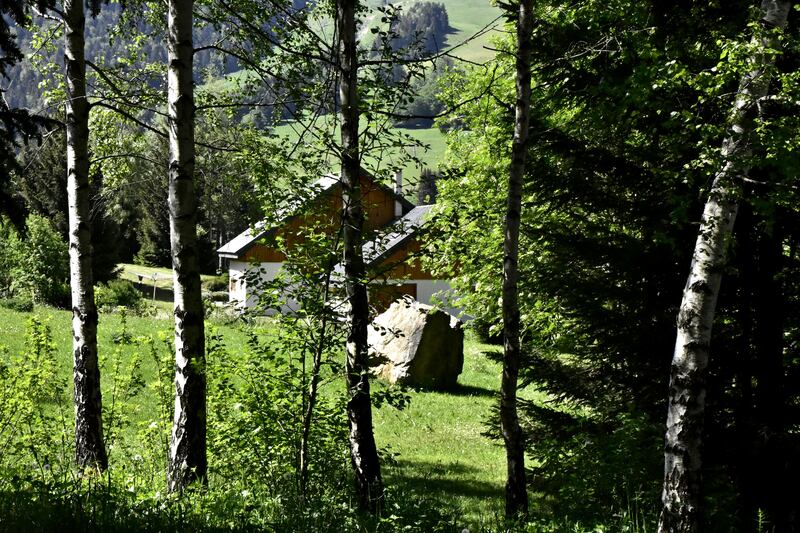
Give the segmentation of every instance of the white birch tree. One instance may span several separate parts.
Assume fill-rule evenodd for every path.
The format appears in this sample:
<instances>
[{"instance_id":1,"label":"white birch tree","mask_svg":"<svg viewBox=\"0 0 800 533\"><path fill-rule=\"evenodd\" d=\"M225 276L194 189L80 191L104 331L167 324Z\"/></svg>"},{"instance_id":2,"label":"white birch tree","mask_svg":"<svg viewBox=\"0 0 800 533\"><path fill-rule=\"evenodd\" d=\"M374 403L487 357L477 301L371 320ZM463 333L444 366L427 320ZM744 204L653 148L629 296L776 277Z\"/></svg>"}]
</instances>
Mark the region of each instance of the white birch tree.
<instances>
[{"instance_id":1,"label":"white birch tree","mask_svg":"<svg viewBox=\"0 0 800 533\"><path fill-rule=\"evenodd\" d=\"M660 533L696 532L701 530L701 503L700 474L702 462L701 451L706 390L705 381L712 327L728 247L738 209L742 179L748 175L752 138L762 99L768 94L769 74L775 59L775 50L779 47L778 30L785 27L792 2L783 0L763 0L761 4L761 31L754 39L755 51L751 58L751 68L742 78L735 98L727 135L722 144L722 166L715 176L705 207L677 320L677 336L671 368L665 448L665 473L662 497L663 506L658 527Z\"/></svg>"},{"instance_id":2,"label":"white birch tree","mask_svg":"<svg viewBox=\"0 0 800 533\"><path fill-rule=\"evenodd\" d=\"M175 381L175 406L169 458L168 484L170 491L181 491L195 480L205 481L207 466L206 435L206 396L204 314L200 283L196 228L197 202L194 180L195 151L194 140L195 111L193 89L193 0L169 0L167 45L168 61L169 194L170 236L174 283L175 350L176 354Z\"/></svg>"},{"instance_id":3,"label":"white birch tree","mask_svg":"<svg viewBox=\"0 0 800 533\"><path fill-rule=\"evenodd\" d=\"M103 470L108 466L102 431L102 408L97 341L97 328L98 316L94 300L90 212L89 164L89 104L86 93L85 28L84 0L64 0L65 65L67 94L66 105L66 139L70 272L73 340L76 461L79 467Z\"/></svg>"},{"instance_id":4,"label":"white birch tree","mask_svg":"<svg viewBox=\"0 0 800 533\"><path fill-rule=\"evenodd\" d=\"M358 0L337 0L337 13L339 90L342 118L341 133L342 149L341 181L342 185L343 262L345 271L345 287L349 305L348 316L348 332L346 344L346 376L349 398L347 407L350 430L350 449L360 506L372 512L379 512L383 504L384 492L379 461L373 430L369 380L367 330L369 322L369 310L362 248L364 213L360 177L358 74L357 42L355 13Z\"/></svg>"}]
</instances>

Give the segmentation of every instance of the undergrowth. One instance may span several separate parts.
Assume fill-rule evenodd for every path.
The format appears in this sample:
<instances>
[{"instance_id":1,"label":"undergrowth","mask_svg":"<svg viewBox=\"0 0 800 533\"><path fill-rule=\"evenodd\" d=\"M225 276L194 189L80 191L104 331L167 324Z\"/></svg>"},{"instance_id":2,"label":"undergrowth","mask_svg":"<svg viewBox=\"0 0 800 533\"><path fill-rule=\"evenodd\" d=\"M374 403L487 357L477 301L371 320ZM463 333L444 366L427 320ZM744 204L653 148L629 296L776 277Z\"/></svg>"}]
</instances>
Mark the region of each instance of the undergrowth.
<instances>
[{"instance_id":1,"label":"undergrowth","mask_svg":"<svg viewBox=\"0 0 800 533\"><path fill-rule=\"evenodd\" d=\"M651 521L633 505L623 506L612 525L602 526L535 518L527 524L507 524L498 516L483 516L477 525L465 520L464 511L425 484L389 484L385 513L376 518L358 513L350 469L343 391L335 365L326 366L310 436L310 467L305 495L299 488L298 459L308 368L300 359L302 339L289 337L303 332L273 327L263 322L246 326L247 340L243 348L229 349L223 336L211 327L208 332L208 446L210 470L208 484L178 496L166 493L166 471L172 414L174 365L171 332L142 335L130 329L124 315L102 352L104 433L110 460L108 472L79 474L74 462L73 415L69 383L60 367L48 319L28 317L24 347L11 352L0 346L0 531L83 531L112 532L143 531L358 531L459 532L542 531L618 531L643 532L652 530ZM384 464L392 472L392 451L384 450Z\"/></svg>"}]
</instances>

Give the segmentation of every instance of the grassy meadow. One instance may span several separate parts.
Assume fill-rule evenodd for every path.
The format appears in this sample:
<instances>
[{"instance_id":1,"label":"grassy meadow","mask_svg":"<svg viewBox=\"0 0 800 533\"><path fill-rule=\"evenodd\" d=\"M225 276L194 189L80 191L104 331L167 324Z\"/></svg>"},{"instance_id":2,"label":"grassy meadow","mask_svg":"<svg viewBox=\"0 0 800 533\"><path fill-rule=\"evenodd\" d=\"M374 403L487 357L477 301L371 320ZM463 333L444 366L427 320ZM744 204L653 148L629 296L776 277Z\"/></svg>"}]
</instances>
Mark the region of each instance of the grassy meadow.
<instances>
[{"instance_id":1,"label":"grassy meadow","mask_svg":"<svg viewBox=\"0 0 800 533\"><path fill-rule=\"evenodd\" d=\"M452 54L470 62L482 62L492 58L494 53L490 48L490 39L498 34L498 29L484 33L479 36L475 37L476 33L482 30L496 19L501 13L501 9L489 2L476 2L472 0L440 0L447 10L448 17L451 28L451 32L443 46L448 48L460 45ZM427 0L405 0L398 2L389 2L405 9L412 5ZM367 5L374 7L384 5L384 0L368 0ZM502 20L495 23L502 27Z\"/></svg>"},{"instance_id":2,"label":"grassy meadow","mask_svg":"<svg viewBox=\"0 0 800 533\"><path fill-rule=\"evenodd\" d=\"M418 498L440 502L457 521L453 526L474 528L494 523L502 513L502 494L505 471L503 450L500 444L482 436L486 420L496 402L494 394L499 385L500 367L485 356L483 352L499 348L479 343L469 334L465 346L465 362L458 388L451 392L410 391L411 404L401 411L387 405L374 410L374 424L377 443L383 457L384 477L393 493L412 494ZM38 317L51 328L60 377L71 384L71 312L37 307L32 313L0 309L0 354L10 357L25 351L26 324L32 316ZM136 344L119 344L115 342L123 329L121 315L102 313L100 319L98 336L101 356L105 409L109 409L119 379L113 374L125 368L125 362L147 347ZM130 336L168 339L172 333L172 321L164 318L127 316L124 328ZM226 322L211 319L208 327L219 335L228 353L237 353L246 348L248 326L240 322ZM145 388L135 399L135 409L126 406L134 428L146 424L151 413L159 409L159 401L155 388ZM145 382L154 380L159 370L153 360L145 356L142 360L142 375ZM333 395L345 386L340 378L328 381L321 394ZM128 452L126 447L110 445L112 469L115 459ZM130 430L123 438L136 438L136 431ZM376 390L386 389L386 385L376 383Z\"/></svg>"},{"instance_id":3,"label":"grassy meadow","mask_svg":"<svg viewBox=\"0 0 800 533\"><path fill-rule=\"evenodd\" d=\"M494 52L491 48L491 38L498 35L499 31L495 29L473 39L472 37L497 18L501 13L500 8L490 2L476 2L472 0L441 0L447 9L450 25L453 30L449 36L445 45L451 47L465 43L454 51L454 55L468 61L475 62L482 62L490 59L494 56ZM499 28L502 29L502 21L498 21Z\"/></svg>"},{"instance_id":4,"label":"grassy meadow","mask_svg":"<svg viewBox=\"0 0 800 533\"><path fill-rule=\"evenodd\" d=\"M155 284L158 289L173 289L173 272L171 268L155 267L124 263L120 263L118 266L120 270L119 278L130 281L135 284L139 284L139 275L144 275L142 282L144 286L152 288L154 282L153 277L155 274ZM210 282L216 279L216 276L205 274L200 274L201 282L204 287Z\"/></svg>"},{"instance_id":5,"label":"grassy meadow","mask_svg":"<svg viewBox=\"0 0 800 533\"><path fill-rule=\"evenodd\" d=\"M405 149L410 155L418 159L421 163L411 160L405 162L403 168L404 183L414 186L418 183L420 174L423 167L436 169L443 158L446 150L445 135L437 128L393 128L393 132L410 137L423 146L407 145ZM397 153L388 152L384 155L377 151L365 149L367 164L377 168L389 166L397 157ZM292 143L296 142L302 132L295 123L287 123L274 128L274 133L280 137ZM320 120L317 125L320 130L327 127L325 120ZM314 139L314 130L307 134ZM335 161L333 154L329 154L330 161ZM333 132L333 135L338 135L338 129Z\"/></svg>"}]
</instances>

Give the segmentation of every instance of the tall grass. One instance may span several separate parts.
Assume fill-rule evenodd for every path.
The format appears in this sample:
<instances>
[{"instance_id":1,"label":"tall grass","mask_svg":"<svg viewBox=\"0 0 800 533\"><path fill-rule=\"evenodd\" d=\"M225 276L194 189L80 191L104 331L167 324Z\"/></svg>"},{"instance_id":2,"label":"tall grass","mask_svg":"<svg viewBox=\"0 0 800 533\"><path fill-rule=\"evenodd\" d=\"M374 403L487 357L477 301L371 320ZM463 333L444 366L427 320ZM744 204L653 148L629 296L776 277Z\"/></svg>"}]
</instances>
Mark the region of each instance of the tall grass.
<instances>
[{"instance_id":1,"label":"tall grass","mask_svg":"<svg viewBox=\"0 0 800 533\"><path fill-rule=\"evenodd\" d=\"M178 497L165 492L165 469L171 419L172 385L171 321L127 316L124 335L120 315L102 315L100 323L105 428L111 468L101 475L78 475L73 462L69 312L46 309L25 314L0 308L0 416L0 468L0 531L464 531L652 531L652 521L638 501L625 502L607 525L582 524L545 517L523 525L506 525L501 517L504 474L503 448L482 436L495 399L500 367L482 354L494 348L468 338L460 387L448 393L409 390L410 406L400 411L386 405L375 411L375 430L389 489L386 513L378 519L362 515L355 508L341 404L344 386L336 374L327 374L312 449L312 490L306 499L299 496L295 475L300 366L280 350L280 336L266 324L234 326L211 323L209 342L209 430L210 476L208 485ZM523 397L537 397L536 391L524 390Z\"/></svg>"}]
</instances>

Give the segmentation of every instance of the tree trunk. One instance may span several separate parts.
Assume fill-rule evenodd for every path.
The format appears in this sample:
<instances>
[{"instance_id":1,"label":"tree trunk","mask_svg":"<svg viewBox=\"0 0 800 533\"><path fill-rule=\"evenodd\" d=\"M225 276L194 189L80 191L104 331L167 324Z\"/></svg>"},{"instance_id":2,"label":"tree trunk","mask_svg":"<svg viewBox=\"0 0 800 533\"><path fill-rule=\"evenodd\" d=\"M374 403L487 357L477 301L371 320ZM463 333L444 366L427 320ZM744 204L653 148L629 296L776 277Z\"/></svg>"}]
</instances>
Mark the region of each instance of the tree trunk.
<instances>
[{"instance_id":1,"label":"tree trunk","mask_svg":"<svg viewBox=\"0 0 800 533\"><path fill-rule=\"evenodd\" d=\"M516 115L509 176L505 226L502 294L503 298L504 348L500 409L501 428L506 450L507 468L507 479L505 489L505 512L508 519L523 518L528 514L528 501L524 458L525 444L517 413L517 391L520 362L520 313L518 301L518 257L522 194L528 141L531 89L531 75L530 58L532 50L532 37L533 23L532 0L521 0L519 7L517 30L518 50L516 60Z\"/></svg>"},{"instance_id":2,"label":"tree trunk","mask_svg":"<svg viewBox=\"0 0 800 533\"><path fill-rule=\"evenodd\" d=\"M309 464L310 460L309 451L309 444L310 434L317 398L319 385L327 323L327 314L322 319L318 343L315 349L307 401L303 414L299 458L300 477L299 482L300 496L305 500L307 496L307 492L309 473Z\"/></svg>"},{"instance_id":3,"label":"tree trunk","mask_svg":"<svg viewBox=\"0 0 800 533\"><path fill-rule=\"evenodd\" d=\"M360 163L358 129L359 125L359 108L357 90L357 76L358 68L355 13L357 0L337 0L337 29L339 36L340 99L342 116L341 136L342 142L342 173L343 209L342 214L345 285L349 306L348 316L349 328L346 345L346 375L349 398L347 406L350 429L350 448L360 505L363 509L378 513L382 509L384 493L378 456L373 431L367 357L367 331L369 320L368 298L365 282L365 268L362 255L362 238L364 219L360 181Z\"/></svg>"},{"instance_id":4,"label":"tree trunk","mask_svg":"<svg viewBox=\"0 0 800 533\"><path fill-rule=\"evenodd\" d=\"M309 472L309 444L310 434L318 393L318 387L321 376L322 359L325 348L328 321L330 317L327 308L330 296L330 289L332 273L334 266L335 251L327 265L321 303L320 307L322 314L320 330L315 348L306 407L303 413L299 460L300 472L300 495L304 500L307 496L307 492ZM338 237L334 246L334 251L338 246Z\"/></svg>"},{"instance_id":5,"label":"tree trunk","mask_svg":"<svg viewBox=\"0 0 800 533\"><path fill-rule=\"evenodd\" d=\"M728 134L722 145L723 166L715 177L705 208L677 320L677 336L671 369L665 449L665 474L662 498L663 507L659 523L659 532L697 532L701 526L701 504L700 487L701 447L705 401L705 378L712 327L728 242L736 216L741 188L738 182L749 170L746 160L751 156L750 137L759 110L758 101L767 94L769 83L768 70L775 58L767 51L780 46L771 29L785 27L791 5L789 1L765 0L761 3L762 15L761 23L768 32L760 41L760 50L753 58L754 70L743 76L735 101Z\"/></svg>"},{"instance_id":6,"label":"tree trunk","mask_svg":"<svg viewBox=\"0 0 800 533\"><path fill-rule=\"evenodd\" d=\"M204 333L204 314L200 284L196 230L197 203L194 187L194 116L193 87L192 0L169 0L168 20L168 100L170 160L169 165L169 191L170 235L174 282L175 347L176 353L175 385L176 391L168 477L169 491L180 491L196 480L205 481L207 467L206 444L206 387Z\"/></svg>"},{"instance_id":7,"label":"tree trunk","mask_svg":"<svg viewBox=\"0 0 800 533\"><path fill-rule=\"evenodd\" d=\"M92 269L91 229L89 211L89 161L88 148L89 126L89 107L86 95L86 68L84 56L84 36L85 18L82 0L64 0L65 43L65 59L67 90L66 113L67 171L70 273L73 320L74 383L76 460L79 468L107 469L107 459L102 430L102 407L97 348L97 312L94 300Z\"/></svg>"}]
</instances>

